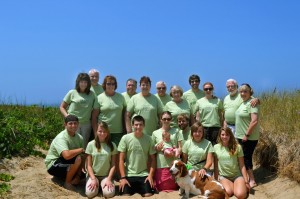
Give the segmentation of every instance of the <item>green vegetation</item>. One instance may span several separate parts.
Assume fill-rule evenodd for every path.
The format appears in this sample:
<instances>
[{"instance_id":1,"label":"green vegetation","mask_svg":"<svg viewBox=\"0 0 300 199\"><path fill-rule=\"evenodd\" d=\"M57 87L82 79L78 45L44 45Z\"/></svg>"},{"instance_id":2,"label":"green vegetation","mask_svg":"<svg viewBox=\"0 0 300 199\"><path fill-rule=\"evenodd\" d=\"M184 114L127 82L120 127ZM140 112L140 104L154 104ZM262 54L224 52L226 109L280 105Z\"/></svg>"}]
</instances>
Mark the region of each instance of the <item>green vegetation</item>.
<instances>
[{"instance_id":1,"label":"green vegetation","mask_svg":"<svg viewBox=\"0 0 300 199\"><path fill-rule=\"evenodd\" d=\"M260 124L261 128L261 137L254 156L256 163L277 173L283 175L300 182L300 101L300 91L263 93L258 96L261 100ZM2 104L0 108L0 158L16 156L41 155L37 149L37 147L48 149L49 145L54 137L63 129L63 119L57 107L24 106L18 105L8 105ZM1 185L1 189L9 189L8 185Z\"/></svg>"},{"instance_id":2,"label":"green vegetation","mask_svg":"<svg viewBox=\"0 0 300 199\"><path fill-rule=\"evenodd\" d=\"M33 155L43 155L35 148L38 147L46 149L51 141L63 128L63 119L60 113L58 108L50 107L29 106L11 105L0 105L0 159L6 157L10 157L16 155L24 156Z\"/></svg>"},{"instance_id":3,"label":"green vegetation","mask_svg":"<svg viewBox=\"0 0 300 199\"><path fill-rule=\"evenodd\" d=\"M0 176L0 181L1 181L5 181L3 183L1 182L0 185L0 197L3 197L9 192L11 188L10 184L5 183L5 182L9 182L9 181L14 179L14 176L12 176L8 174L1 173Z\"/></svg>"}]
</instances>

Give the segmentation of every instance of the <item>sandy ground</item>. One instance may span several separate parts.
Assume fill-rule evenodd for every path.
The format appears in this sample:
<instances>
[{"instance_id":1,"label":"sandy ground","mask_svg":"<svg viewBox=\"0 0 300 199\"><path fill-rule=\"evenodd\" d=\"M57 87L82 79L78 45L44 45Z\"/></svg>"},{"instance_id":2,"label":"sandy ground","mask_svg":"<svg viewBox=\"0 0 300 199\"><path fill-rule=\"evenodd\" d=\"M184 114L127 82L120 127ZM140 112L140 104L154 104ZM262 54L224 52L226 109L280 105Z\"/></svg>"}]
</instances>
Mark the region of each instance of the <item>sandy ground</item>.
<instances>
[{"instance_id":1,"label":"sandy ground","mask_svg":"<svg viewBox=\"0 0 300 199\"><path fill-rule=\"evenodd\" d=\"M46 170L43 159L38 157L29 157L25 158L14 158L10 160L5 159L0 161L0 173L8 173L16 177L10 182L12 189L6 198L23 198L38 199L42 198L69 199L86 198L84 191L84 182L77 186L77 192L65 190L62 186L62 182L54 182ZM298 198L300 195L300 185L297 183L285 178L280 178L261 168L258 168L253 171L257 180L258 186L251 190L249 197L251 199L277 199L282 198L287 199ZM148 198L155 199L172 199L181 198L177 191L170 193L165 193L163 192L156 194ZM125 199L130 197L119 196L115 196L116 199ZM136 194L129 198L142 198L140 195ZM100 195L95 198L101 198ZM197 196L192 198L198 198Z\"/></svg>"}]
</instances>

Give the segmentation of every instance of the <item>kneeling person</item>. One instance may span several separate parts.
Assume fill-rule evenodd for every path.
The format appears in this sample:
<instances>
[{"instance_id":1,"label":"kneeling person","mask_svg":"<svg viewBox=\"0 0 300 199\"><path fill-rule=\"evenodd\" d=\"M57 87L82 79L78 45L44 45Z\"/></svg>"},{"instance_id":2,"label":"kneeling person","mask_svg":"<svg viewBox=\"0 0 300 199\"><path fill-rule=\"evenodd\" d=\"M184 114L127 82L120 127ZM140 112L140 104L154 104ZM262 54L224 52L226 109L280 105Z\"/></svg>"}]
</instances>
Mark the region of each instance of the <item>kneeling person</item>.
<instances>
[{"instance_id":1,"label":"kneeling person","mask_svg":"<svg viewBox=\"0 0 300 199\"><path fill-rule=\"evenodd\" d=\"M59 178L65 179L64 187L68 189L73 190L76 188L73 185L79 184L83 166L84 164L84 156L80 155L84 153L83 140L82 136L77 133L76 132L78 128L79 122L78 117L73 115L69 115L65 117L64 122L65 129L56 136L52 142L48 151L45 161L46 166L49 174Z\"/></svg>"}]
</instances>

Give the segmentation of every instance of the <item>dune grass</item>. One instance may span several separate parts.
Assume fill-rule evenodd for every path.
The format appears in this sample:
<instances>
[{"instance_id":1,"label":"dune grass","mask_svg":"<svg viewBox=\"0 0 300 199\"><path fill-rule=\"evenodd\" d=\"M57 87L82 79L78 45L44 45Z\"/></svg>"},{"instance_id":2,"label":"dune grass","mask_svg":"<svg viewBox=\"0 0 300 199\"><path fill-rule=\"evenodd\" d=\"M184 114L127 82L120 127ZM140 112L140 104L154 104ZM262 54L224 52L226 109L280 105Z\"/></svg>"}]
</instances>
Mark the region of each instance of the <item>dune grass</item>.
<instances>
[{"instance_id":1,"label":"dune grass","mask_svg":"<svg viewBox=\"0 0 300 199\"><path fill-rule=\"evenodd\" d=\"M300 90L285 92L267 92L263 93L258 96L261 100L260 124L261 128L261 136L253 158L257 164L281 175L286 176L300 183ZM63 119L59 111L58 107L30 106L26 106L9 104L1 104L0 109L0 159L18 155L25 156L33 154L36 155L41 155L36 149L37 146L47 150L52 140L63 128Z\"/></svg>"}]
</instances>

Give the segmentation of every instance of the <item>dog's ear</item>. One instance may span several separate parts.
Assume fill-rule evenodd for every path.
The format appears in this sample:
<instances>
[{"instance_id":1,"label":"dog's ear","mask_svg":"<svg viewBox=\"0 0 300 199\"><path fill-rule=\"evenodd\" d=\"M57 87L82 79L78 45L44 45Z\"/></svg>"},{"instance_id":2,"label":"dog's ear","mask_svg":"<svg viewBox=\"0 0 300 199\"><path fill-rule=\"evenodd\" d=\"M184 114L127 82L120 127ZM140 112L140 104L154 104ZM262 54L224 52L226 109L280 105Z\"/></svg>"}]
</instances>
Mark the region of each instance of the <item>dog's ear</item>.
<instances>
[{"instance_id":1,"label":"dog's ear","mask_svg":"<svg viewBox=\"0 0 300 199\"><path fill-rule=\"evenodd\" d=\"M183 177L187 175L188 173L188 171L185 164L182 162L180 163L182 163L181 166L181 177Z\"/></svg>"}]
</instances>

